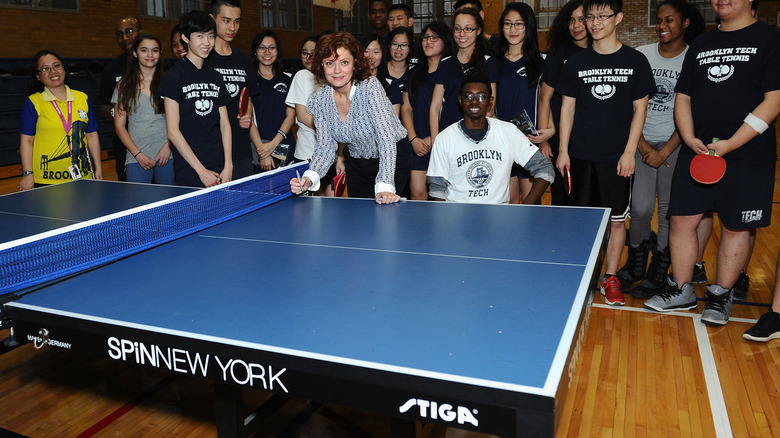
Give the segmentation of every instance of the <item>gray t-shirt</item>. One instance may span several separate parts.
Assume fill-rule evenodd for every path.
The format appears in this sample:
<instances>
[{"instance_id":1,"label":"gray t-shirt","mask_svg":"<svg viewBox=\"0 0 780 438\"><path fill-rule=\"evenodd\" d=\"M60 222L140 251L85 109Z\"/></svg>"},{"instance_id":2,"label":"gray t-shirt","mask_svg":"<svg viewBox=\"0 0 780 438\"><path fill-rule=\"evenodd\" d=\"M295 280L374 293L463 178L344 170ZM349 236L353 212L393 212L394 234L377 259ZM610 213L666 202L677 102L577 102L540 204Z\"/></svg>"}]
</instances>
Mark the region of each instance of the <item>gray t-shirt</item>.
<instances>
[{"instance_id":1,"label":"gray t-shirt","mask_svg":"<svg viewBox=\"0 0 780 438\"><path fill-rule=\"evenodd\" d=\"M668 140L675 128L674 119L675 88L688 47L681 53L673 58L663 58L658 51L658 42L638 47L637 50L646 56L650 64L655 82L657 91L649 98L647 116L644 126L643 133L646 140L651 144L662 146Z\"/></svg>"},{"instance_id":2,"label":"gray t-shirt","mask_svg":"<svg viewBox=\"0 0 780 438\"><path fill-rule=\"evenodd\" d=\"M155 158L160 150L168 140L165 113L155 114L149 96L142 94L139 89L138 93L135 112L127 115L127 128L130 136L135 144L141 152L153 159ZM126 157L126 163L138 163L128 149ZM118 100L118 90L115 88L111 101L114 105Z\"/></svg>"}]
</instances>

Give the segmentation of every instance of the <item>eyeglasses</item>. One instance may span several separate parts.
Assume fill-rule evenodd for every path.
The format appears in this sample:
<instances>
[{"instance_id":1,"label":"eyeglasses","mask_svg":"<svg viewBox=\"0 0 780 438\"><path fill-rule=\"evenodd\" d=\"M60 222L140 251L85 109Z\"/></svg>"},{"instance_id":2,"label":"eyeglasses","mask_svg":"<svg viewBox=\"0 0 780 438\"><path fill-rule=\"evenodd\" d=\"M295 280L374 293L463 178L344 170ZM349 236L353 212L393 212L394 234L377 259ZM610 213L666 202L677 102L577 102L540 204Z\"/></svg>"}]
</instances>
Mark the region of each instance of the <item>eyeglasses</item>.
<instances>
[{"instance_id":1,"label":"eyeglasses","mask_svg":"<svg viewBox=\"0 0 780 438\"><path fill-rule=\"evenodd\" d=\"M466 93L461 95L461 99L466 102L470 102L475 100L480 103L483 103L488 101L490 97L487 93L475 93L477 94L470 93Z\"/></svg>"},{"instance_id":2,"label":"eyeglasses","mask_svg":"<svg viewBox=\"0 0 780 438\"><path fill-rule=\"evenodd\" d=\"M277 46L258 46L256 50L259 52L267 51L272 53L277 51Z\"/></svg>"},{"instance_id":3,"label":"eyeglasses","mask_svg":"<svg viewBox=\"0 0 780 438\"><path fill-rule=\"evenodd\" d=\"M512 30L510 29L515 28L518 30L523 30L526 28L526 24L522 22L513 23L509 22L505 22L504 24L503 22L503 28L507 30Z\"/></svg>"},{"instance_id":4,"label":"eyeglasses","mask_svg":"<svg viewBox=\"0 0 780 438\"><path fill-rule=\"evenodd\" d=\"M404 51L409 50L410 46L410 44L406 43L399 43L391 42L390 46L392 50L400 49L400 50Z\"/></svg>"},{"instance_id":5,"label":"eyeglasses","mask_svg":"<svg viewBox=\"0 0 780 438\"><path fill-rule=\"evenodd\" d=\"M614 14L601 14L597 16L589 15L585 17L585 21L588 22L593 22L594 20L599 22L603 22L607 20L616 15L616 13L612 13Z\"/></svg>"},{"instance_id":6,"label":"eyeglasses","mask_svg":"<svg viewBox=\"0 0 780 438\"><path fill-rule=\"evenodd\" d=\"M427 41L434 42L432 43L438 42L441 38L440 36L436 35L426 35L422 37L422 40Z\"/></svg>"},{"instance_id":7,"label":"eyeglasses","mask_svg":"<svg viewBox=\"0 0 780 438\"><path fill-rule=\"evenodd\" d=\"M585 17L581 17L579 18L570 18L568 23L570 24L570 25L575 23L578 22L582 24L583 23L586 21Z\"/></svg>"},{"instance_id":8,"label":"eyeglasses","mask_svg":"<svg viewBox=\"0 0 780 438\"><path fill-rule=\"evenodd\" d=\"M304 51L302 51L299 53L302 58L310 59L314 54L316 52L312 51L310 52Z\"/></svg>"},{"instance_id":9,"label":"eyeglasses","mask_svg":"<svg viewBox=\"0 0 780 438\"><path fill-rule=\"evenodd\" d=\"M463 33L470 34L476 31L479 28L471 27L462 27L464 28L458 27L454 27L453 32L456 34L463 32Z\"/></svg>"},{"instance_id":10,"label":"eyeglasses","mask_svg":"<svg viewBox=\"0 0 780 438\"><path fill-rule=\"evenodd\" d=\"M42 67L37 71L41 73L46 73L50 71L60 71L63 69L63 65L60 63L56 63Z\"/></svg>"},{"instance_id":11,"label":"eyeglasses","mask_svg":"<svg viewBox=\"0 0 780 438\"><path fill-rule=\"evenodd\" d=\"M117 30L116 33L116 37L118 38L122 38L123 36L127 36L128 38L132 38L137 31L138 33L138 29L132 28L128 28L123 31L121 30Z\"/></svg>"}]
</instances>

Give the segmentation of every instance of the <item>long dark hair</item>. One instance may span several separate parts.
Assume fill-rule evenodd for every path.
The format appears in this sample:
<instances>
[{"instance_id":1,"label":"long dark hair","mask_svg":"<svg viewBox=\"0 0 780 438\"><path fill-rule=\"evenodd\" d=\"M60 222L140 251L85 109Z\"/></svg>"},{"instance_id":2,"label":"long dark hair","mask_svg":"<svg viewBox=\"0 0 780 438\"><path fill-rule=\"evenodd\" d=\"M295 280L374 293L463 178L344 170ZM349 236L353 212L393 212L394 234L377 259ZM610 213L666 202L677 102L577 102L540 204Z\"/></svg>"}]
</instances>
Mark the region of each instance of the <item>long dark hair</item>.
<instances>
[{"instance_id":1,"label":"long dark hair","mask_svg":"<svg viewBox=\"0 0 780 438\"><path fill-rule=\"evenodd\" d=\"M499 32L498 47L500 54L505 54L509 47L509 43L504 34L503 24L506 17L510 12L515 11L520 15L525 25L525 36L522 43L522 51L526 69L526 77L529 85L536 85L541 74L542 57L538 47L537 24L536 18L532 8L528 4L520 2L508 3L499 20L498 24Z\"/></svg>"},{"instance_id":2,"label":"long dark hair","mask_svg":"<svg viewBox=\"0 0 780 438\"><path fill-rule=\"evenodd\" d=\"M377 34L371 33L364 36L361 42L364 52L372 42L376 41L382 52L382 62L377 67L377 71L376 76L380 83L387 93L389 89L389 85L386 79L388 75L386 63L390 57L388 48L384 43L384 38Z\"/></svg>"},{"instance_id":3,"label":"long dark hair","mask_svg":"<svg viewBox=\"0 0 780 438\"><path fill-rule=\"evenodd\" d=\"M59 62L63 65L63 74L65 77L65 84L68 84L68 77L64 62L60 55L52 51L46 50L41 50L34 55L31 67L31 76L28 85L28 95L43 92L45 88L44 84L38 79L38 63L43 56L50 55L56 57Z\"/></svg>"},{"instance_id":4,"label":"long dark hair","mask_svg":"<svg viewBox=\"0 0 780 438\"><path fill-rule=\"evenodd\" d=\"M134 113L138 102L138 91L142 82L142 75L138 56L134 56L128 64L126 70L117 86L118 96L117 100L120 107L125 113ZM164 63L159 61L163 60L162 50L162 46L158 37L149 33L141 32L133 39L132 52L136 53L140 44L145 40L151 40L156 42L160 51L160 56L152 77L150 83L150 98L155 114L161 114L164 110L163 105L161 100L157 98L157 91L164 74Z\"/></svg>"},{"instance_id":5,"label":"long dark hair","mask_svg":"<svg viewBox=\"0 0 780 438\"><path fill-rule=\"evenodd\" d=\"M259 69L259 59L257 55L257 49L265 38L269 37L273 38L274 43L277 47L277 56L276 60L272 66L272 71L275 76L283 72L284 70L284 60L280 40L276 33L270 29L266 29L259 32L253 39L251 48L252 52L252 64L256 73Z\"/></svg>"},{"instance_id":6,"label":"long dark hair","mask_svg":"<svg viewBox=\"0 0 780 438\"><path fill-rule=\"evenodd\" d=\"M699 9L683 0L666 0L657 5L656 12L660 9L661 6L667 5L671 7L681 15L682 21L689 20L689 24L684 33L684 40L687 45L691 44L695 38L705 33L706 29L705 21Z\"/></svg>"},{"instance_id":7,"label":"long dark hair","mask_svg":"<svg viewBox=\"0 0 780 438\"><path fill-rule=\"evenodd\" d=\"M569 30L569 21L574 11L582 5L584 0L571 0L563 6L554 19L547 34L548 52L553 52L557 50L564 50L565 56L568 59L570 45L574 42ZM588 38L590 41L590 35L588 32Z\"/></svg>"},{"instance_id":8,"label":"long dark hair","mask_svg":"<svg viewBox=\"0 0 780 438\"><path fill-rule=\"evenodd\" d=\"M453 17L453 30L456 18L460 15L468 15L474 18L477 27L481 30L480 34L476 38L474 50L471 57L463 69L464 72L468 75L484 69L485 57L490 54L490 49L489 44L484 35L484 22L478 11L473 8L463 8L455 13Z\"/></svg>"},{"instance_id":9,"label":"long dark hair","mask_svg":"<svg viewBox=\"0 0 780 438\"><path fill-rule=\"evenodd\" d=\"M421 31L420 36L421 40L428 30L429 30L440 38L444 44L444 48L441 55L441 59L451 56L455 53L455 46L451 29L446 23L435 21L430 23ZM409 94L409 101L412 106L414 105L415 97L419 87L425 80L429 74L429 61L427 57L423 57L411 71L409 77L409 86L407 91Z\"/></svg>"}]
</instances>

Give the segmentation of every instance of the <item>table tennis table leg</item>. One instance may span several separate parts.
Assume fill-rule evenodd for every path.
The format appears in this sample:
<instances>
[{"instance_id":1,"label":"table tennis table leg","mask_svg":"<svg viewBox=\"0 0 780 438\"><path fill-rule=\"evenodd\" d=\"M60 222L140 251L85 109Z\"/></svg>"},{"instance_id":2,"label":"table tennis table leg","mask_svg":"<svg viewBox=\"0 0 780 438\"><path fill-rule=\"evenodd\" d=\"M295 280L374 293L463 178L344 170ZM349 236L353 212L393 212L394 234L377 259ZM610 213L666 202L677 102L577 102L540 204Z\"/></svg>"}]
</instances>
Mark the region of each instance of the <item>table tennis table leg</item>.
<instances>
[{"instance_id":1,"label":"table tennis table leg","mask_svg":"<svg viewBox=\"0 0 780 438\"><path fill-rule=\"evenodd\" d=\"M247 435L244 424L243 405L243 396L241 388L223 383L215 382L215 405L217 430L219 438L243 438Z\"/></svg>"}]
</instances>

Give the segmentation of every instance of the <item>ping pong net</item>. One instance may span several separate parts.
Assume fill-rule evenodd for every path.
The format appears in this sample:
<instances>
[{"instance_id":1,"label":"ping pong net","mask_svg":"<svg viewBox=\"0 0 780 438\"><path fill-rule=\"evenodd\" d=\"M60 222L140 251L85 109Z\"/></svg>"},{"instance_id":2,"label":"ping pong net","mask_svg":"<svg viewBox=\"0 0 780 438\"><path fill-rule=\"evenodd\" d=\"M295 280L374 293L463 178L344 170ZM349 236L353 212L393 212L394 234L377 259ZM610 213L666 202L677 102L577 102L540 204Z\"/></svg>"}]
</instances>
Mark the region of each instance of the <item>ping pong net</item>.
<instances>
[{"instance_id":1,"label":"ping pong net","mask_svg":"<svg viewBox=\"0 0 780 438\"><path fill-rule=\"evenodd\" d=\"M308 167L307 162L250 177L127 210L0 245L0 295L16 292L46 283L111 262L227 221L292 196L289 181Z\"/></svg>"}]
</instances>

